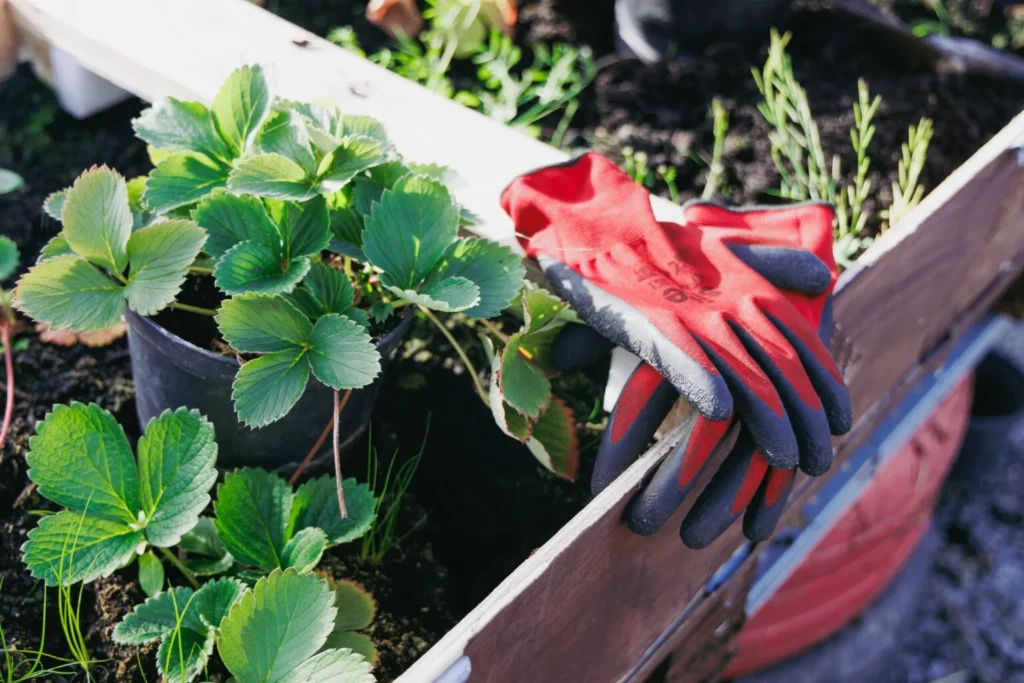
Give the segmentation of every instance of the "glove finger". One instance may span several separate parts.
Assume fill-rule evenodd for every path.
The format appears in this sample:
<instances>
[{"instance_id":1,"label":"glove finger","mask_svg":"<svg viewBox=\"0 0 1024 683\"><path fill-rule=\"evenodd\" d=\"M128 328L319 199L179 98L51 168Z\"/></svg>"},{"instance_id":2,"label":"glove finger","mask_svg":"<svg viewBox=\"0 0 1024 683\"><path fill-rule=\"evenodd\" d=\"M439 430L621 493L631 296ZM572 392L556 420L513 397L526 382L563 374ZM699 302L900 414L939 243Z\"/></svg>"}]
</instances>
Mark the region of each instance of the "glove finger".
<instances>
[{"instance_id":1,"label":"glove finger","mask_svg":"<svg viewBox=\"0 0 1024 683\"><path fill-rule=\"evenodd\" d=\"M745 428L740 434L735 447L698 498L693 507L684 518L680 532L681 539L686 546L693 549L700 549L708 546L724 532L735 521L754 498L769 467L767 462L756 447L752 437Z\"/></svg>"},{"instance_id":2,"label":"glove finger","mask_svg":"<svg viewBox=\"0 0 1024 683\"><path fill-rule=\"evenodd\" d=\"M772 335L775 339L764 339L775 351L771 354L765 351L764 346L748 332L736 324L732 324L733 331L772 382L779 394L790 420L799 450L799 466L812 477L825 473L831 465L833 452L829 422L822 405L795 352L777 332ZM776 360L785 362L786 371L782 370ZM766 325L761 335L771 334Z\"/></svg>"},{"instance_id":3,"label":"glove finger","mask_svg":"<svg viewBox=\"0 0 1024 683\"><path fill-rule=\"evenodd\" d=\"M830 295L826 300L821 314L818 332L818 336L825 348L829 350L834 332L833 299Z\"/></svg>"},{"instance_id":4,"label":"glove finger","mask_svg":"<svg viewBox=\"0 0 1024 683\"><path fill-rule=\"evenodd\" d=\"M624 387L622 393L611 414L597 454L591 482L592 493L596 495L611 483L641 454L672 407L678 397L675 388L650 365L642 362L631 374Z\"/></svg>"},{"instance_id":5,"label":"glove finger","mask_svg":"<svg viewBox=\"0 0 1024 683\"><path fill-rule=\"evenodd\" d=\"M779 305L764 311L767 316L797 354L815 391L822 403L829 423L831 433L835 435L845 434L852 426L852 407L849 392L827 348L818 334L810 330L805 320L794 310Z\"/></svg>"},{"instance_id":6,"label":"glove finger","mask_svg":"<svg viewBox=\"0 0 1024 683\"><path fill-rule=\"evenodd\" d=\"M769 469L752 501L748 506L744 516L743 527L745 536L751 541L760 542L768 539L774 531L784 509L795 478L795 470Z\"/></svg>"},{"instance_id":7,"label":"glove finger","mask_svg":"<svg viewBox=\"0 0 1024 683\"><path fill-rule=\"evenodd\" d=\"M589 365L612 350L614 344L588 325L576 324L565 324L552 344L550 351L551 362L558 371L566 371L581 368Z\"/></svg>"},{"instance_id":8,"label":"glove finger","mask_svg":"<svg viewBox=\"0 0 1024 683\"><path fill-rule=\"evenodd\" d=\"M764 277L775 287L811 296L819 295L827 291L832 282L832 274L828 266L814 254L803 249L757 244L730 244L728 249L749 267Z\"/></svg>"},{"instance_id":9,"label":"glove finger","mask_svg":"<svg viewBox=\"0 0 1024 683\"><path fill-rule=\"evenodd\" d=\"M702 338L698 340L732 392L736 414L749 432L771 466L786 469L797 466L799 459L799 448L792 424L778 392L761 367L751 356L727 323L722 321L723 330L714 335L715 343Z\"/></svg>"},{"instance_id":10,"label":"glove finger","mask_svg":"<svg viewBox=\"0 0 1024 683\"><path fill-rule=\"evenodd\" d=\"M694 412L691 418L692 427L687 438L677 445L674 449L662 462L652 478L631 503L627 522L633 532L641 535L651 535L658 531L673 514L692 489L706 464L730 426L731 421L712 422Z\"/></svg>"},{"instance_id":11,"label":"glove finger","mask_svg":"<svg viewBox=\"0 0 1024 683\"><path fill-rule=\"evenodd\" d=\"M688 331L680 327L676 336L691 342L689 353L672 341L638 310L598 287L561 262L540 255L538 261L548 277L553 290L575 310L586 322L607 339L635 354L652 366L675 386L676 390L699 412L711 420L728 420L733 410L733 400L728 386L720 375L712 371L710 361L702 356L702 348L694 343Z\"/></svg>"}]
</instances>

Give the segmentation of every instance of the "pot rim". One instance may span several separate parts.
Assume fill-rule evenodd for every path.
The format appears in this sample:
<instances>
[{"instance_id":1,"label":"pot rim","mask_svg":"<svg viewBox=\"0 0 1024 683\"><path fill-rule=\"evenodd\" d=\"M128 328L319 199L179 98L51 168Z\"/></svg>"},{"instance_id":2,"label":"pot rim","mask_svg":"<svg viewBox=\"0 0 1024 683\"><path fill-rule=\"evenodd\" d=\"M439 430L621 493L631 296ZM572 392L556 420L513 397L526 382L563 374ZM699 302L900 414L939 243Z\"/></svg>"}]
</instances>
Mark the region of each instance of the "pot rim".
<instances>
[{"instance_id":1,"label":"pot rim","mask_svg":"<svg viewBox=\"0 0 1024 683\"><path fill-rule=\"evenodd\" d=\"M170 343L183 346L207 360L240 369L241 364L236 358L226 356L198 346L165 328L150 317L138 314L126 306L124 315L129 324L141 326L151 333L159 336ZM406 311L397 325L386 334L373 342L375 347L386 347L394 338L403 334L414 313L414 309L410 307Z\"/></svg>"}]
</instances>

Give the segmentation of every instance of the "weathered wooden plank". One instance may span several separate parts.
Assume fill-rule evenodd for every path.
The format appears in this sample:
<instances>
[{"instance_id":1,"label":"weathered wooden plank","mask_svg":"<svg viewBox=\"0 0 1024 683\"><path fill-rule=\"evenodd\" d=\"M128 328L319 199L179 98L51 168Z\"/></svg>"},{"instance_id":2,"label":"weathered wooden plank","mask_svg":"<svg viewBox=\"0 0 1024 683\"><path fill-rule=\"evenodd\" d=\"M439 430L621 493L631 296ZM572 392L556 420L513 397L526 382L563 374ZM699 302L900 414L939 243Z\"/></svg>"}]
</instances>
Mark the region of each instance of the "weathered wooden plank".
<instances>
[{"instance_id":1,"label":"weathered wooden plank","mask_svg":"<svg viewBox=\"0 0 1024 683\"><path fill-rule=\"evenodd\" d=\"M461 201L484 219L480 232L511 242L511 226L496 202L503 186L518 173L564 159L566 155L429 92L240 0L10 0L21 25L54 43L109 80L148 99L169 95L209 101L226 74L243 62L263 63L280 95L302 99L331 98L346 110L382 119L398 146L411 160L443 163L455 170L454 190ZM660 534L646 540L631 535L619 519L630 497L685 428L684 424L672 432L531 557L401 679L429 682L465 653L473 659L472 681L615 680L627 674L672 620L699 595L708 578L742 541L735 528L704 552L683 549L676 534L682 509ZM1024 133L1024 119L1020 116L862 257L858 271L847 276L837 297L837 320L842 329L843 353L853 358L848 377L862 427L850 443L862 438L871 415L881 413L900 381L937 342L959 329L1018 267L1024 234L1020 228L1022 180L1012 148ZM793 497L799 501L812 494L822 480L805 480ZM659 199L654 207L661 218L671 218L679 209Z\"/></svg>"}]
</instances>

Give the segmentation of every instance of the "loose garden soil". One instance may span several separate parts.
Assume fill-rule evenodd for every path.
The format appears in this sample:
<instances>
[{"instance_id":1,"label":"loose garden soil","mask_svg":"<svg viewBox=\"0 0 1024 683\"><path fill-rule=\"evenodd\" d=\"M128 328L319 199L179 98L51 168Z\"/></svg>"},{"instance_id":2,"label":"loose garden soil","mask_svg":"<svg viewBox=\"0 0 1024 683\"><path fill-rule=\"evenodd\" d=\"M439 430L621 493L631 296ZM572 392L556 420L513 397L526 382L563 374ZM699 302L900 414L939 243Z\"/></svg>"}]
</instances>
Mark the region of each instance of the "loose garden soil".
<instances>
[{"instance_id":1,"label":"loose garden soil","mask_svg":"<svg viewBox=\"0 0 1024 683\"><path fill-rule=\"evenodd\" d=\"M359 562L354 548L337 548L323 565L334 576L356 579L376 596L380 613L370 632L381 652L379 680L393 680L588 501L587 484L598 433L581 426L582 463L577 483L564 482L542 470L525 450L499 432L443 338L420 320L388 374L372 430L347 456L344 473L365 480L365 450L370 439L385 463L397 448L400 460L416 455L429 420L429 434L421 465L403 507L399 536L409 533L379 567ZM720 45L690 58L648 68L612 53L611 0L544 0L522 3L519 42L564 40L592 45L601 68L595 85L586 91L566 143L575 148L591 146L618 158L624 144L648 152L651 166L675 165L682 198L698 196L703 186L712 140L710 99L720 96L732 120L725 161L729 203L771 203L778 178L768 152L768 128L755 108L759 97L749 69L764 62L763 47ZM858 76L885 100L878 114L871 175L880 203L886 203L907 127L926 115L934 120L935 132L922 180L930 190L1022 109L1024 86L967 76L939 76L906 68L898 61L880 56L849 21L804 8L792 17L794 67L809 96L826 151L842 153L845 170L852 169L848 135ZM54 403L95 402L113 411L132 436L138 435L127 352L124 339L102 350L45 346L26 329L27 347L15 352L18 392L13 429L0 460L0 615L9 648L39 648L43 588L26 573L18 550L45 501L33 493L14 505L27 485L24 457L29 436ZM130 178L150 169L143 144L134 137L128 122L143 106L134 100L79 123L60 111L51 93L25 69L0 87L0 164L25 176L26 188L0 199L0 231L18 242L24 268L60 226L41 215L45 195L70 184L84 168L105 162ZM133 567L86 587L81 621L98 681L155 680L152 651L117 647L109 638L113 626L143 598ZM353 24L368 51L385 42L362 18L363 0L270 0L270 9L322 35L335 26ZM590 413L600 388L601 367L560 381L580 419ZM45 651L62 657L67 654L51 593ZM475 334L462 327L454 332L469 342Z\"/></svg>"}]
</instances>

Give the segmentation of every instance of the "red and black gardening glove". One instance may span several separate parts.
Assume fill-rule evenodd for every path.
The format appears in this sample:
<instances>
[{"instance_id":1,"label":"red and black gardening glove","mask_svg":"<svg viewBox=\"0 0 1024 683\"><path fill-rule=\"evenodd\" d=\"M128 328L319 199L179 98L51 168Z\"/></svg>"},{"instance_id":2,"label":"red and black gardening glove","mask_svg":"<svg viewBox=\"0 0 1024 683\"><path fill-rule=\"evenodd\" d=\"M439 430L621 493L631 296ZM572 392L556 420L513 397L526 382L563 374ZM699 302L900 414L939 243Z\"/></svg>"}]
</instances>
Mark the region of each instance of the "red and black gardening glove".
<instances>
[{"instance_id":1,"label":"red and black gardening glove","mask_svg":"<svg viewBox=\"0 0 1024 683\"><path fill-rule=\"evenodd\" d=\"M688 440L665 463L633 505L629 522L638 533L651 533L667 520L686 494L735 413L746 432L709 489L715 501L724 500L726 489L738 489L731 512L742 499L763 500L762 508L776 509L798 463L811 474L821 474L831 464L831 433L844 433L850 427L850 402L842 379L816 331L837 275L831 245L831 208L817 203L784 209L735 212L710 204L690 205L683 225L657 222L646 193L608 159L589 153L565 165L543 169L517 179L505 191L501 202L515 223L528 255L538 259L556 290L593 328L646 361L632 375L610 420L596 463L592 488L599 492L630 464L646 445L680 393L706 419L699 421ZM703 545L705 535L697 523L692 534L687 544ZM751 532L766 525L751 519Z\"/></svg>"}]
</instances>

